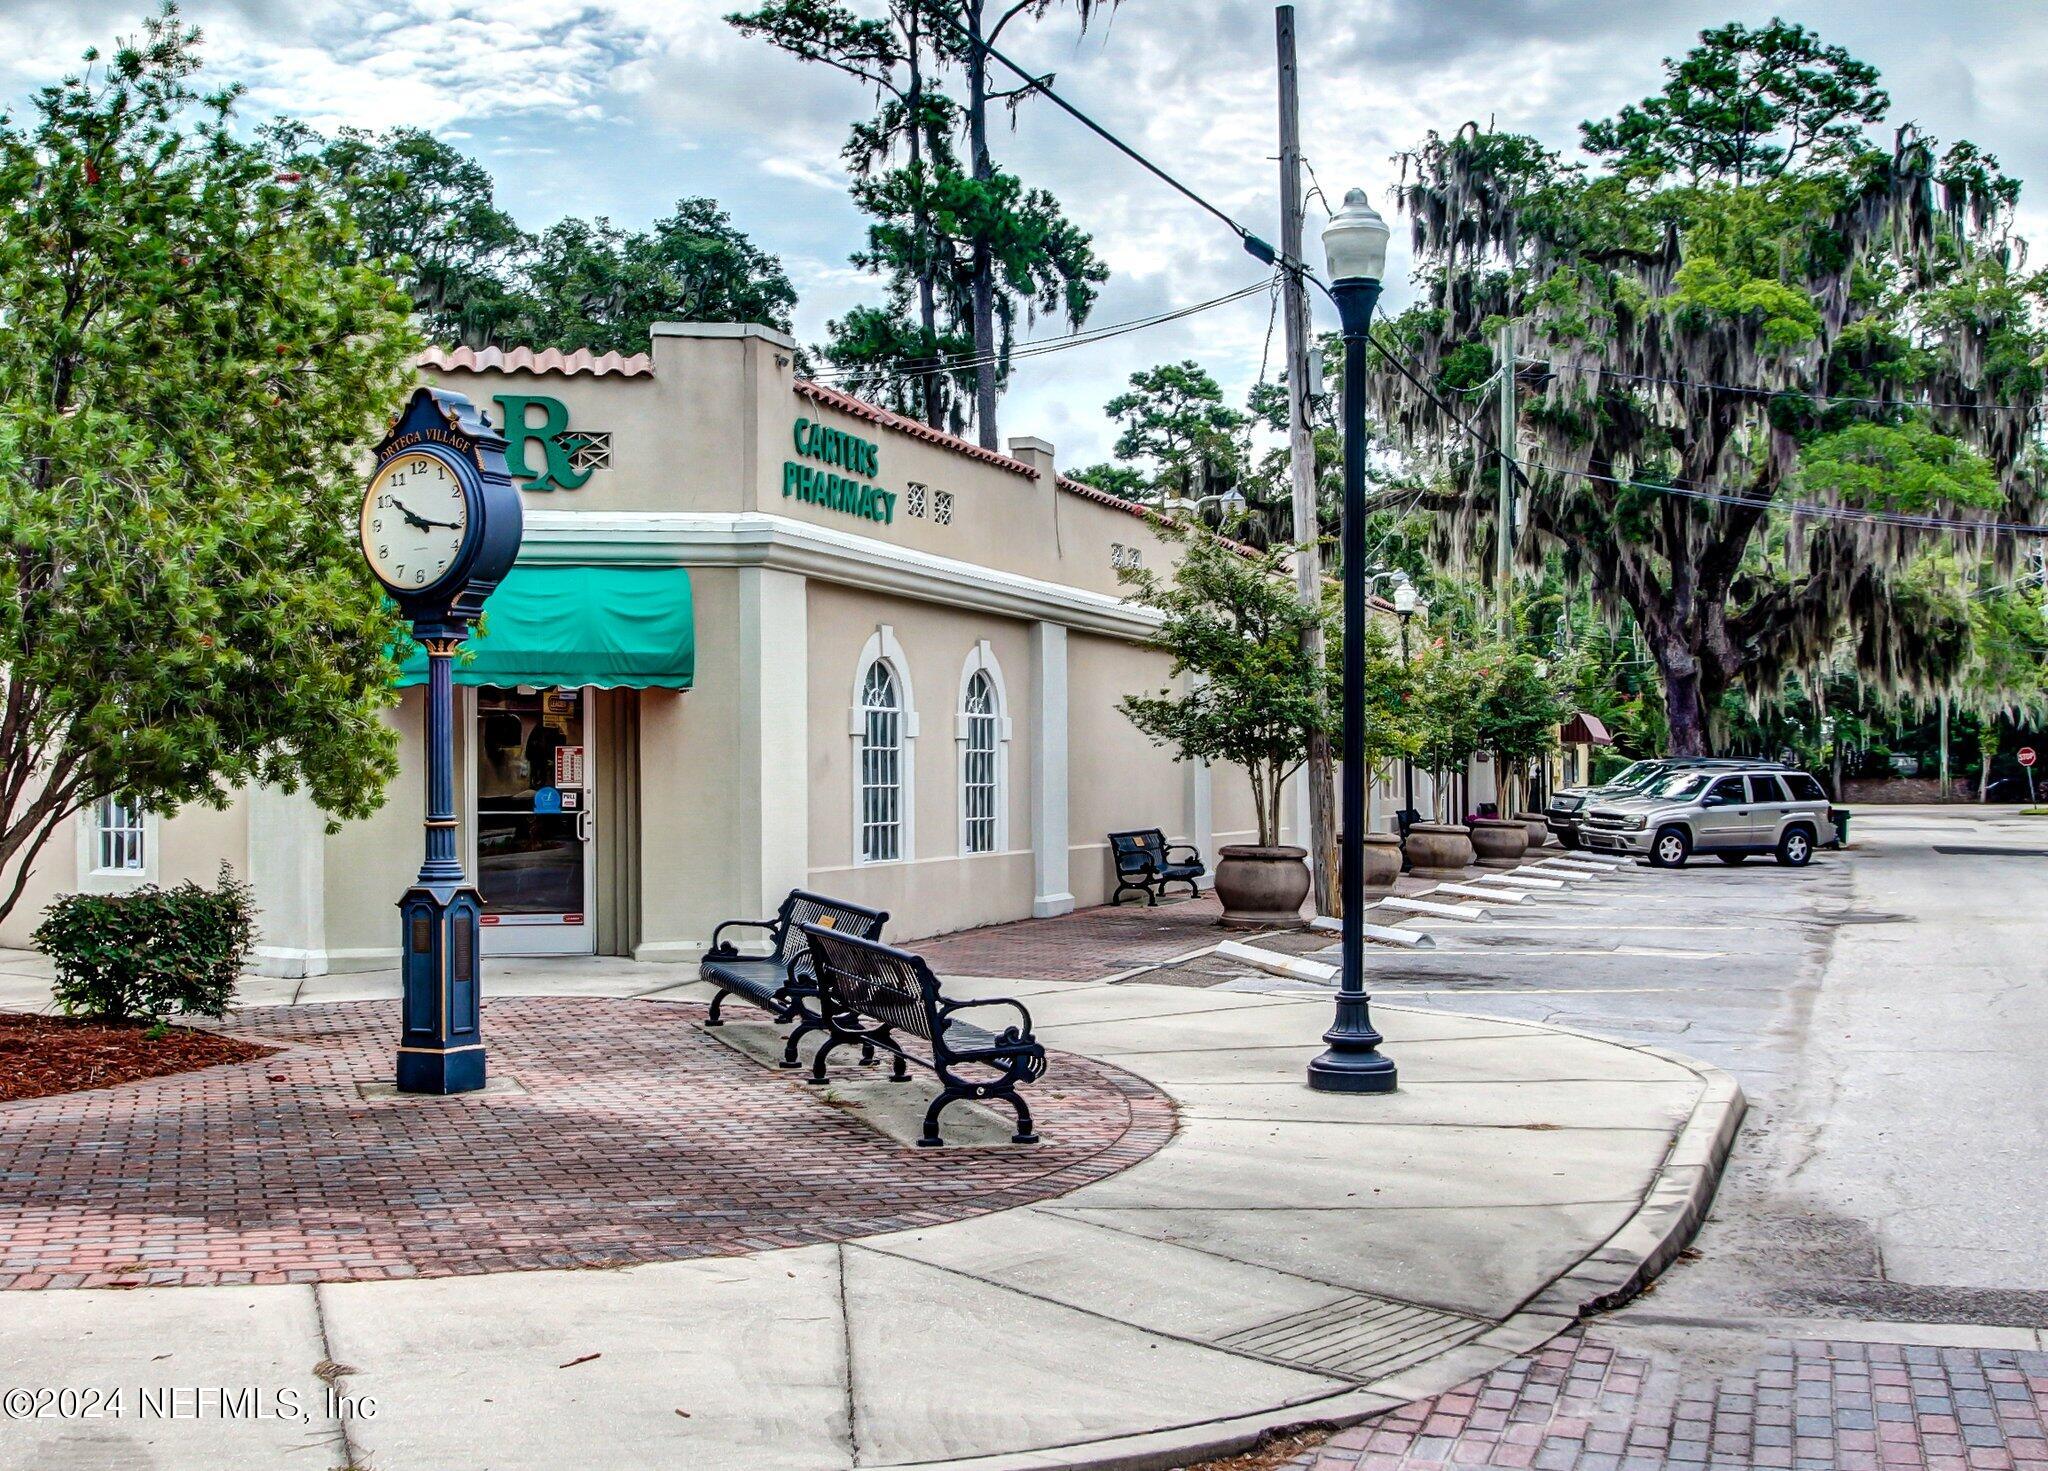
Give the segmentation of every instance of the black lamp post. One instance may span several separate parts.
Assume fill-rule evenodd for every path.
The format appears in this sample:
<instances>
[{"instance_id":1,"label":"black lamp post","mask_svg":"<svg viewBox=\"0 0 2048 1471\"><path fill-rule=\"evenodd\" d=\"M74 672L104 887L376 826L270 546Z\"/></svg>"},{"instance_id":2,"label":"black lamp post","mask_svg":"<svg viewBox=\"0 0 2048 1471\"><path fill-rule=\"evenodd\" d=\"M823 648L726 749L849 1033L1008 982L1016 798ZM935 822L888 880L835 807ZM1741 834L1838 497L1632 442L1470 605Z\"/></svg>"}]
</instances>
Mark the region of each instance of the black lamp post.
<instances>
[{"instance_id":1,"label":"black lamp post","mask_svg":"<svg viewBox=\"0 0 2048 1471\"><path fill-rule=\"evenodd\" d=\"M1328 1048L1308 1065L1308 1084L1314 1090L1359 1093L1392 1092L1398 1079L1396 1065L1378 1050L1383 1037L1372 1027L1363 976L1363 846L1367 771L1363 724L1366 606L1364 394L1369 323L1381 290L1390 233L1388 225L1367 202L1363 191L1353 189L1323 232L1332 297L1339 311L1345 351L1343 389L1344 442L1343 451L1344 492L1341 543L1343 570L1342 768L1340 797L1342 933L1340 978L1334 1023L1324 1035Z\"/></svg>"}]
</instances>

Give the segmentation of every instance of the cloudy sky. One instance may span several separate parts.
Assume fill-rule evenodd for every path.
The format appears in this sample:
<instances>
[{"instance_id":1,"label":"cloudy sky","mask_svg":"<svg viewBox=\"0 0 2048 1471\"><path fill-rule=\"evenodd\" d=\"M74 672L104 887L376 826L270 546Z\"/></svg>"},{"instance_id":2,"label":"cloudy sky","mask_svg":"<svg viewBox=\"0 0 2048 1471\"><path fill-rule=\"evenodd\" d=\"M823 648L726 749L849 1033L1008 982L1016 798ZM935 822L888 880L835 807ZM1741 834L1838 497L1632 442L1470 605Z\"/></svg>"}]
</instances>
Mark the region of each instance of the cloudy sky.
<instances>
[{"instance_id":1,"label":"cloudy sky","mask_svg":"<svg viewBox=\"0 0 2048 1471\"><path fill-rule=\"evenodd\" d=\"M848 127L871 103L854 82L741 38L720 19L738 0L185 0L184 13L206 29L210 76L245 83L250 118L288 111L320 126L413 124L437 130L493 169L502 200L529 229L575 213L641 226L685 194L715 197L750 235L782 258L801 294L798 333L815 341L827 319L880 292L845 260L861 236L837 156ZM1478 117L1569 147L1580 119L1607 114L1659 86L1661 58L1682 52L1702 26L1783 14L1881 68L1899 121L1914 119L1938 137L1972 136L2037 188L2022 215L2026 234L2048 239L2048 4L2033 0L1785 0L1780 5L1687 0L1298 0L1305 150L1317 179L1334 194L1362 184L1383 207L1396 149ZM1130 0L1085 33L1061 10L1010 33L1008 50L1027 66L1056 72L1060 90L1262 235L1277 231L1272 4L1259 0ZM1090 325L1110 324L1217 296L1262 275L1226 232L1041 101L996 140L999 162L1059 196L1113 271ZM1114 436L1100 409L1136 367L1195 356L1240 399L1268 357L1269 305L1257 297L1173 324L1023 364L1000 427L1053 439L1066 466L1104 457ZM73 65L82 49L134 30L146 0L0 0L0 99L10 106Z\"/></svg>"}]
</instances>

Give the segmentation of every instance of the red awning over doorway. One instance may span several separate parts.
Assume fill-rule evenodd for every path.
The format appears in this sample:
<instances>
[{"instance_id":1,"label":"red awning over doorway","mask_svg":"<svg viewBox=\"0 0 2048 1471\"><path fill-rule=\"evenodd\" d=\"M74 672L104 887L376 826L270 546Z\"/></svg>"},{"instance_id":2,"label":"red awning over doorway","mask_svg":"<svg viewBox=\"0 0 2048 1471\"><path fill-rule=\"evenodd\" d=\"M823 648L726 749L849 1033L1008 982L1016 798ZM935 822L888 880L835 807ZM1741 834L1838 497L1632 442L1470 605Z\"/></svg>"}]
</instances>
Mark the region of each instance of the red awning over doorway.
<instances>
[{"instance_id":1,"label":"red awning over doorway","mask_svg":"<svg viewBox=\"0 0 2048 1471\"><path fill-rule=\"evenodd\" d=\"M1568 745L1584 744L1598 746L1608 746L1613 744L1613 738L1599 718L1586 712L1579 712L1563 725L1560 734L1560 743Z\"/></svg>"}]
</instances>

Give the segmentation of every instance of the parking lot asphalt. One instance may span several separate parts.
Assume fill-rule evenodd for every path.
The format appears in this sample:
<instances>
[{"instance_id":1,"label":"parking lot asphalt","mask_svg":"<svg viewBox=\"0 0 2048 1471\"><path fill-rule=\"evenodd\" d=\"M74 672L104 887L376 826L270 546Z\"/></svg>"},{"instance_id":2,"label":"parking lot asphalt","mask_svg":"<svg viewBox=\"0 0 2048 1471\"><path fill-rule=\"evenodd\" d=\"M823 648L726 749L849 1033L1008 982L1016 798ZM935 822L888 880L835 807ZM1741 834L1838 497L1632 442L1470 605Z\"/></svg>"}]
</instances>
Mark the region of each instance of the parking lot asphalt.
<instances>
[{"instance_id":1,"label":"parking lot asphalt","mask_svg":"<svg viewBox=\"0 0 2048 1471\"><path fill-rule=\"evenodd\" d=\"M1416 918L1435 948L1369 953L1369 984L1380 1003L1529 1020L1668 1047L1733 1072L1752 1103L1710 1216L1691 1249L1644 1295L1482 1381L1338 1436L1292 1463L1316 1471L1435 1466L1660 1467L2007 1467L2048 1461L2041 1420L2048 1393L2048 1243L2038 1225L2048 1207L2048 1121L2033 1103L2048 1029L2048 822L2008 808L1860 808L1852 847L1793 872L1767 861L1695 861L1676 873L1640 867L1471 922Z\"/></svg>"},{"instance_id":2,"label":"parking lot asphalt","mask_svg":"<svg viewBox=\"0 0 2048 1471\"><path fill-rule=\"evenodd\" d=\"M1753 1106L1695 1263L1671 1273L1658 1288L1659 1311L2048 1327L2048 1250L2036 1226L2048 1204L2048 1133L2039 1111L2010 1104L2037 1091L2033 1064L2048 1042L2048 930L2038 920L2048 899L2048 822L2002 808L1875 808L1856 815L1853 847L1794 871L1756 858L1736 866L1696 859L1678 872L1631 867L1620 877L1491 914L1483 924L1420 921L1437 941L1433 950L1371 953L1368 983L1384 1001L1530 1020L1669 1047L1730 1070Z\"/></svg>"}]
</instances>

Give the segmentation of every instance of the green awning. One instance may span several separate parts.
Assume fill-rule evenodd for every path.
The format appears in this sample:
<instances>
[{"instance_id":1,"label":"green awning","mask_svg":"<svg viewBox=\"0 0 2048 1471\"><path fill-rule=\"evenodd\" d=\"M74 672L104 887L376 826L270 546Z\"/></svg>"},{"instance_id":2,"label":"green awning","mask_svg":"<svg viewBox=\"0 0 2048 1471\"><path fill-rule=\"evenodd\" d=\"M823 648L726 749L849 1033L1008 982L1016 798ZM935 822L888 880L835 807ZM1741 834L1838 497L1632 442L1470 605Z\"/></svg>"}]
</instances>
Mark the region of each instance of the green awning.
<instances>
[{"instance_id":1,"label":"green awning","mask_svg":"<svg viewBox=\"0 0 2048 1471\"><path fill-rule=\"evenodd\" d=\"M454 681L461 685L691 688L694 669L694 624L691 586L687 569L675 567L516 566L485 602L482 632L465 643L454 667ZM400 686L423 684L427 676L425 651L415 647L401 666Z\"/></svg>"}]
</instances>

